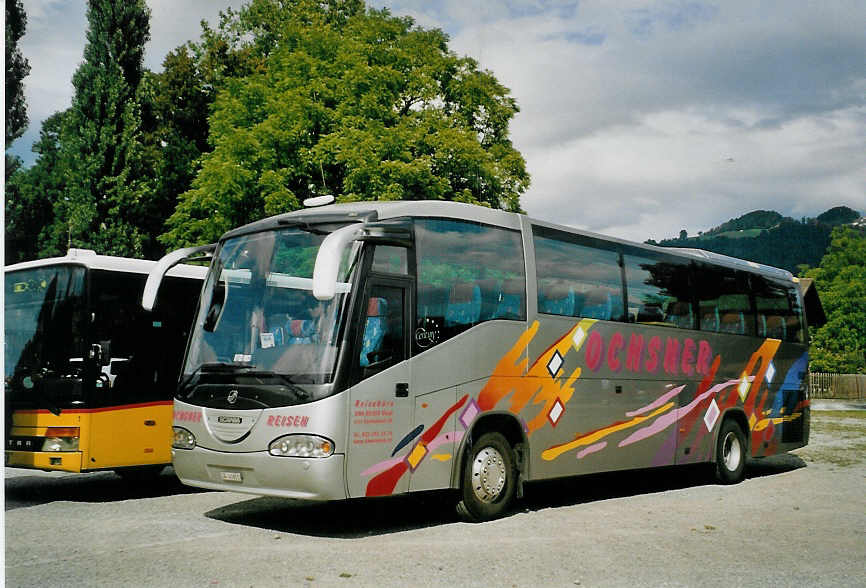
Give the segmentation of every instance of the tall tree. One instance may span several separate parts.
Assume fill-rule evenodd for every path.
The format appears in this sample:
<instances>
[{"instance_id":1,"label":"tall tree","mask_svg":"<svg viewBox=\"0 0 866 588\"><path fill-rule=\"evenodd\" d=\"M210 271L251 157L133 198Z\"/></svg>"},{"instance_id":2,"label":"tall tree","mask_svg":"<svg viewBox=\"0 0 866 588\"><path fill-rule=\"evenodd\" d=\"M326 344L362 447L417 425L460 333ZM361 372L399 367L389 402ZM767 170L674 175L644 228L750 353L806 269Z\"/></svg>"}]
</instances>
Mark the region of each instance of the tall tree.
<instances>
[{"instance_id":1,"label":"tall tree","mask_svg":"<svg viewBox=\"0 0 866 588\"><path fill-rule=\"evenodd\" d=\"M29 168L19 170L8 179L7 184L5 209L6 213L6 237L5 262L9 264L41 257L62 254L65 246L66 231L57 232L54 223L54 203L60 200L64 194L65 178L60 160L60 141L66 112L57 112L43 121L39 139L31 149L38 155L35 163Z\"/></svg>"},{"instance_id":2,"label":"tall tree","mask_svg":"<svg viewBox=\"0 0 866 588\"><path fill-rule=\"evenodd\" d=\"M159 246L149 238L146 223L153 193L153 169L148 169L142 142L141 107L137 93L144 72L142 67L144 47L149 38L149 10L143 0L89 0L87 13L88 25L84 59L73 77L74 96L63 129L61 159L67 175L66 196L55 204L55 233L66 234L66 245L91 247L103 253L131 256L151 256L159 253Z\"/></svg>"},{"instance_id":3,"label":"tall tree","mask_svg":"<svg viewBox=\"0 0 866 588\"><path fill-rule=\"evenodd\" d=\"M511 144L507 127L519 108L507 89L469 57L460 57L448 49L448 37L442 31L418 28L410 17L396 18L386 10L365 10L361 0L254 0L239 11L225 14L220 37L230 52L247 51L254 68L245 78L229 78L215 100L209 122L212 151L202 157L202 168L167 224L169 231L160 238L170 247L212 240L229 228L266 216L298 208L300 199L320 193L333 193L341 200L441 199L471 202L515 211L520 209L519 198L530 182L523 158Z\"/></svg>"},{"instance_id":4,"label":"tall tree","mask_svg":"<svg viewBox=\"0 0 866 588\"><path fill-rule=\"evenodd\" d=\"M840 226L833 229L831 244L818 267L805 272L805 277L813 278L827 316L827 323L812 333L812 342L810 352L810 366L813 371L823 371L847 373L866 373L866 235L850 227Z\"/></svg>"},{"instance_id":5,"label":"tall tree","mask_svg":"<svg viewBox=\"0 0 866 588\"><path fill-rule=\"evenodd\" d=\"M7 149L12 141L21 136L28 124L23 83L23 79L30 73L30 67L26 58L22 54L18 46L18 41L25 34L27 18L21 0L6 0L5 15L5 62L6 66L5 77L5 145Z\"/></svg>"}]
</instances>

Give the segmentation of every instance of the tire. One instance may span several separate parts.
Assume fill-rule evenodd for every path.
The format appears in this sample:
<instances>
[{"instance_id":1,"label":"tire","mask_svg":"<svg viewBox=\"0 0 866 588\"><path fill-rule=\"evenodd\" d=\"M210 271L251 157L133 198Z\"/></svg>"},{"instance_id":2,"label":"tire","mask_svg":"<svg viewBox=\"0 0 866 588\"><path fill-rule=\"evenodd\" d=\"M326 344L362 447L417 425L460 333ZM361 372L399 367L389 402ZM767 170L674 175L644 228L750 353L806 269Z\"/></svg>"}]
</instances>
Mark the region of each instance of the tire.
<instances>
[{"instance_id":1,"label":"tire","mask_svg":"<svg viewBox=\"0 0 866 588\"><path fill-rule=\"evenodd\" d=\"M469 451L463 465L461 489L461 499L457 506L457 510L461 517L470 522L478 522L495 519L508 512L516 494L518 475L514 450L502 434L495 432L489 432L482 435Z\"/></svg>"},{"instance_id":2,"label":"tire","mask_svg":"<svg viewBox=\"0 0 866 588\"><path fill-rule=\"evenodd\" d=\"M747 449L746 437L740 425L732 419L726 419L723 423L718 435L716 447L715 476L716 480L722 484L735 484L744 480Z\"/></svg>"}]
</instances>

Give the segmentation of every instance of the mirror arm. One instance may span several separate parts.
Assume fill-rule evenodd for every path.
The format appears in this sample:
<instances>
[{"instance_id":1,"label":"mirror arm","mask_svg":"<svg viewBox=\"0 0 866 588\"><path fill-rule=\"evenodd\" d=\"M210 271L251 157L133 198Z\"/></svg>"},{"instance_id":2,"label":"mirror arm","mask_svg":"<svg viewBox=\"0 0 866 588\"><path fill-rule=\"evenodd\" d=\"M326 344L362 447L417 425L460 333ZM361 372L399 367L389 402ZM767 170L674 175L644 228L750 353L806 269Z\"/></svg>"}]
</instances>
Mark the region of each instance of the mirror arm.
<instances>
[{"instance_id":1,"label":"mirror arm","mask_svg":"<svg viewBox=\"0 0 866 588\"><path fill-rule=\"evenodd\" d=\"M184 261L193 259L196 261L203 261L207 258L196 257L204 253L212 253L216 248L216 243L208 245L179 249L167 254L161 258L150 272L147 279L142 297L142 307L149 312L153 310L161 283L165 275L170 269Z\"/></svg>"},{"instance_id":2,"label":"mirror arm","mask_svg":"<svg viewBox=\"0 0 866 588\"><path fill-rule=\"evenodd\" d=\"M336 285L342 253L347 245L364 235L364 225L360 223L355 223L340 228L332 232L322 241L317 254L313 274L313 294L316 299L324 301L333 299L336 293Z\"/></svg>"}]
</instances>

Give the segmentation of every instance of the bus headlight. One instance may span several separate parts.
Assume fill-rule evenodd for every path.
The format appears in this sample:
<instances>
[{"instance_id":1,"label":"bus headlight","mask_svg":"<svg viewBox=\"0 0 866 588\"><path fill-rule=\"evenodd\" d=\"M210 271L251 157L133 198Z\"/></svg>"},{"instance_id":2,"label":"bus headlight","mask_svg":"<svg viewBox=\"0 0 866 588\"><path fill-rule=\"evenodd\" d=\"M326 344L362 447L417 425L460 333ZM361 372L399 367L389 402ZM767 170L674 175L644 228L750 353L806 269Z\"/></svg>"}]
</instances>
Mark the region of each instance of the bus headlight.
<instances>
[{"instance_id":1,"label":"bus headlight","mask_svg":"<svg viewBox=\"0 0 866 588\"><path fill-rule=\"evenodd\" d=\"M274 456L283 457L321 458L331 456L334 452L334 443L328 439L313 435L297 434L293 434L278 438L271 442L269 446L269 454Z\"/></svg>"},{"instance_id":2,"label":"bus headlight","mask_svg":"<svg viewBox=\"0 0 866 588\"><path fill-rule=\"evenodd\" d=\"M181 449L193 449L196 444L195 436L191 432L184 428L176 426L172 428L172 448Z\"/></svg>"},{"instance_id":3,"label":"bus headlight","mask_svg":"<svg viewBox=\"0 0 866 588\"><path fill-rule=\"evenodd\" d=\"M69 452L78 451L79 445L80 427L48 427L46 430L46 437L43 443L41 450L45 452Z\"/></svg>"}]
</instances>

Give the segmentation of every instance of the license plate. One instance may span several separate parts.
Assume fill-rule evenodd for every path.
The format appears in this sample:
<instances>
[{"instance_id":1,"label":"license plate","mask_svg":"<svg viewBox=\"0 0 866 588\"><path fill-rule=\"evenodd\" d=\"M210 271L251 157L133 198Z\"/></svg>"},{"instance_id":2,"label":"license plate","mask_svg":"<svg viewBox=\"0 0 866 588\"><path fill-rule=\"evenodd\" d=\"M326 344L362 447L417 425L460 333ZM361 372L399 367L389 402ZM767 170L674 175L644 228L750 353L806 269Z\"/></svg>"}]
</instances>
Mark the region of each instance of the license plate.
<instances>
[{"instance_id":1,"label":"license plate","mask_svg":"<svg viewBox=\"0 0 866 588\"><path fill-rule=\"evenodd\" d=\"M242 473L240 472L222 471L221 476L223 481L234 482L242 482L243 480Z\"/></svg>"}]
</instances>

